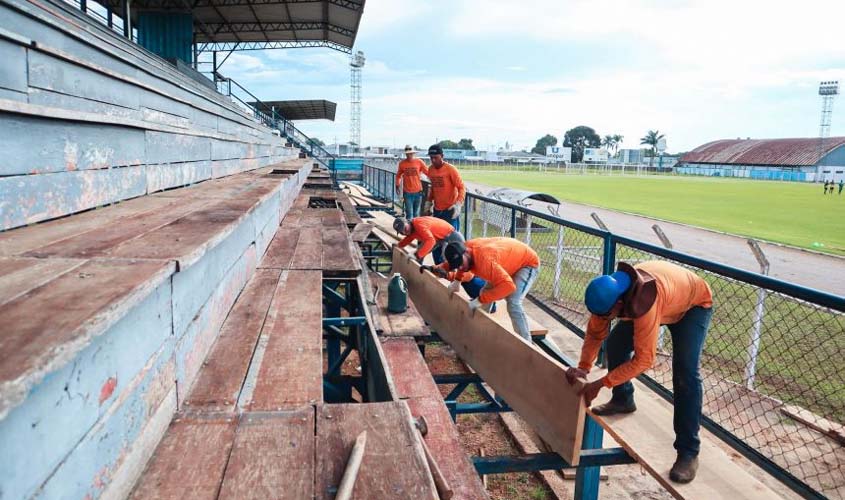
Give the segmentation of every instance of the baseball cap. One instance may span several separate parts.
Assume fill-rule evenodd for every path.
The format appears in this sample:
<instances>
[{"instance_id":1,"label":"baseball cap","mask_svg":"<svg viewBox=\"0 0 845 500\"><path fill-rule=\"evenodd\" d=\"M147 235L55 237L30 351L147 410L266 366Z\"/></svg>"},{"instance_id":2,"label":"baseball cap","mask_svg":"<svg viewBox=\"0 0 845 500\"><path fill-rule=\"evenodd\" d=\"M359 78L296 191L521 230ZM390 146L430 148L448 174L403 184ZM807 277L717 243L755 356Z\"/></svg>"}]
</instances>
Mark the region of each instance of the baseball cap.
<instances>
[{"instance_id":1,"label":"baseball cap","mask_svg":"<svg viewBox=\"0 0 845 500\"><path fill-rule=\"evenodd\" d=\"M593 314L602 316L608 314L619 299L628 289L631 284L631 279L629 275L622 271L617 271L610 275L602 275L592 280L589 284L585 292L585 303L589 311Z\"/></svg>"},{"instance_id":2,"label":"baseball cap","mask_svg":"<svg viewBox=\"0 0 845 500\"><path fill-rule=\"evenodd\" d=\"M449 242L444 251L444 255L445 259L448 264L450 269L453 270L460 268L463 263L463 256L466 250L466 245L462 242Z\"/></svg>"},{"instance_id":3,"label":"baseball cap","mask_svg":"<svg viewBox=\"0 0 845 500\"><path fill-rule=\"evenodd\" d=\"M434 144L429 147L428 151L428 155L434 155L438 154L441 155L443 154L443 150L440 144Z\"/></svg>"}]
</instances>

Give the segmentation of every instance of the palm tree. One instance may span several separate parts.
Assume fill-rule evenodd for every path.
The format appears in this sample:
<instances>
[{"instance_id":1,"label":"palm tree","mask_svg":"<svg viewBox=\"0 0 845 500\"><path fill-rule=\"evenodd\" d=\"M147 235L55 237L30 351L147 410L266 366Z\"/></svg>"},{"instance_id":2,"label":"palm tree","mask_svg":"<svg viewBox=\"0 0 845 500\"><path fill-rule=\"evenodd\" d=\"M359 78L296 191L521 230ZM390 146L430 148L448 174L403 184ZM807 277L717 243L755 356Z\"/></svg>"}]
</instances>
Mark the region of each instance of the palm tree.
<instances>
[{"instance_id":1,"label":"palm tree","mask_svg":"<svg viewBox=\"0 0 845 500\"><path fill-rule=\"evenodd\" d=\"M647 145L651 146L651 155L649 167L653 166L653 160L656 153L656 148L659 141L665 137L665 134L660 134L658 130L649 130L645 137L641 137L641 145Z\"/></svg>"},{"instance_id":2,"label":"palm tree","mask_svg":"<svg viewBox=\"0 0 845 500\"><path fill-rule=\"evenodd\" d=\"M619 134L615 134L614 136L613 134L614 149L614 153L618 152L618 149L624 139L624 136Z\"/></svg>"},{"instance_id":3,"label":"palm tree","mask_svg":"<svg viewBox=\"0 0 845 500\"><path fill-rule=\"evenodd\" d=\"M613 136L611 135L606 135L602 138L601 143L601 145L605 147L608 150L612 150L614 143Z\"/></svg>"}]
</instances>

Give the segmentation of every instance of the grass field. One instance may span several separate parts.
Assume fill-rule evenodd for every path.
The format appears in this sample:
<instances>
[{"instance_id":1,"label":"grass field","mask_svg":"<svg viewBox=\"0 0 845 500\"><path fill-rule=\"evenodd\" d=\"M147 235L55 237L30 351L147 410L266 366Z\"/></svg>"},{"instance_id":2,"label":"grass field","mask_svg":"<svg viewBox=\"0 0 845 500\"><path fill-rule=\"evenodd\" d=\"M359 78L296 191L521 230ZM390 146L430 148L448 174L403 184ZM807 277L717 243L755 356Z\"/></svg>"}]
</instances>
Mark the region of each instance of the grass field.
<instances>
[{"instance_id":1,"label":"grass field","mask_svg":"<svg viewBox=\"0 0 845 500\"><path fill-rule=\"evenodd\" d=\"M823 195L821 186L816 184L693 177L652 176L638 177L628 176L568 175L534 172L490 172L462 171L465 180L496 186L510 187L549 193L560 199L649 216L834 254L845 255L845 195Z\"/></svg>"}]
</instances>

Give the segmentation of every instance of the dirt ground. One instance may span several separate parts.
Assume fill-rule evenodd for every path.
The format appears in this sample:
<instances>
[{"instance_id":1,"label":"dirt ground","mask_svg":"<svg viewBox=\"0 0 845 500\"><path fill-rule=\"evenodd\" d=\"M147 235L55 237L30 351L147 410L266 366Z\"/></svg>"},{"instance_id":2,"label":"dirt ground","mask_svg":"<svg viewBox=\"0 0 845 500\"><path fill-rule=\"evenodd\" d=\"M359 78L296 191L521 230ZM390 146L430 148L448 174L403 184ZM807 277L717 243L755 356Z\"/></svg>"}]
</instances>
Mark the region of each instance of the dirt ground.
<instances>
[{"instance_id":1,"label":"dirt ground","mask_svg":"<svg viewBox=\"0 0 845 500\"><path fill-rule=\"evenodd\" d=\"M483 451L486 456L509 455L516 455L520 452L512 440L498 414L459 415L457 425L463 447L469 456L477 456ZM487 476L486 485L491 498L498 500L539 500L555 498L554 494L540 479L536 473L508 473ZM426 347L425 358L432 374L467 373L466 367L457 358L453 350L444 344L431 344ZM459 402L480 402L484 400L471 385L459 398ZM441 392L445 397L454 386L450 385L440 385Z\"/></svg>"}]
</instances>

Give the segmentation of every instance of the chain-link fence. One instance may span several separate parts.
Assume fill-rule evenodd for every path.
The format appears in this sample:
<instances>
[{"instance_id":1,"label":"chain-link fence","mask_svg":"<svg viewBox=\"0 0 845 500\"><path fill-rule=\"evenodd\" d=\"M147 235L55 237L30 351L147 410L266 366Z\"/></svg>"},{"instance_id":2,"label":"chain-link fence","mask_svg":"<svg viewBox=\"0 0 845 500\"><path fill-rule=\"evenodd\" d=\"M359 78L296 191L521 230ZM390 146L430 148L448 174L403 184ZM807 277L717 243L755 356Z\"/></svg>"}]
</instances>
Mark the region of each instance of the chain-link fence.
<instances>
[{"instance_id":1,"label":"chain-link fence","mask_svg":"<svg viewBox=\"0 0 845 500\"><path fill-rule=\"evenodd\" d=\"M565 220L556 213L547 213L476 194L468 194L461 224L468 238L510 236L528 244L540 255L542 271L530 294L581 336L589 318L583 300L587 283L596 276L612 271L620 260L633 264L649 260L668 260L694 271L710 284L714 297L714 314L704 349L701 369L704 387L704 416L708 427L806 496L845 498L845 373L840 364L845 356L845 299L627 238ZM672 389L672 341L669 331L663 328L659 339L657 363L641 378L659 392L670 397ZM389 201L393 196L392 172L364 166L364 183L373 193Z\"/></svg>"}]
</instances>

